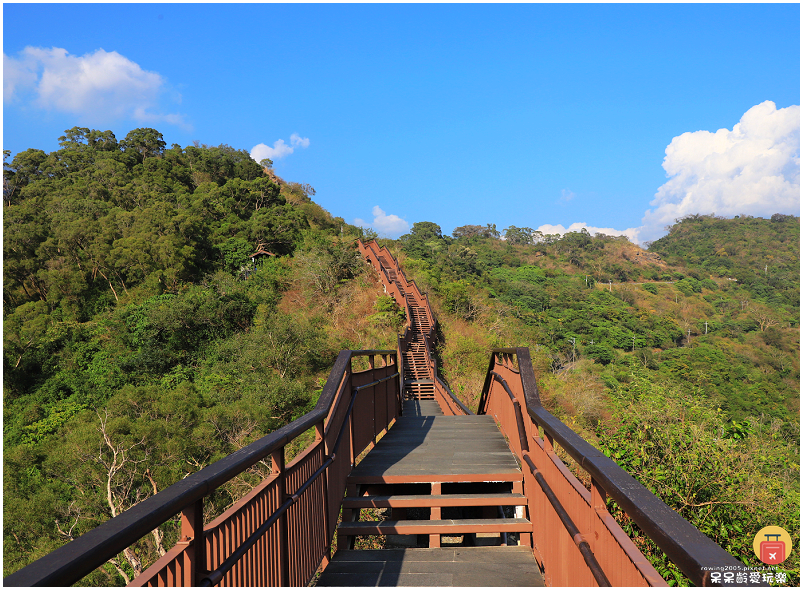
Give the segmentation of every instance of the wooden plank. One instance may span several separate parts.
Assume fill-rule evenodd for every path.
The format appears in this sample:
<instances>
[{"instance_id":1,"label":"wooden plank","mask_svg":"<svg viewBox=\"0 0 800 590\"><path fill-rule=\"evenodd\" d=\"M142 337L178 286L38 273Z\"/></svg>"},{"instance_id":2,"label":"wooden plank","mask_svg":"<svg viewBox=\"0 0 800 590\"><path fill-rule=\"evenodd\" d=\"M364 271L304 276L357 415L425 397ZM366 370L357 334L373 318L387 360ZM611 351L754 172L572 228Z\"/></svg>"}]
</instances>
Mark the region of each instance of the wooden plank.
<instances>
[{"instance_id":1,"label":"wooden plank","mask_svg":"<svg viewBox=\"0 0 800 590\"><path fill-rule=\"evenodd\" d=\"M339 534L344 536L359 535L417 534L449 534L456 535L468 533L489 532L531 532L532 526L529 520L513 518L514 519L472 519L450 520L428 520L368 521L340 522L338 529Z\"/></svg>"},{"instance_id":2,"label":"wooden plank","mask_svg":"<svg viewBox=\"0 0 800 590\"><path fill-rule=\"evenodd\" d=\"M316 586L434 586L517 587L544 586L544 579L529 548L517 546L507 547L474 547L460 548L348 551L338 551L317 582Z\"/></svg>"},{"instance_id":3,"label":"wooden plank","mask_svg":"<svg viewBox=\"0 0 800 590\"><path fill-rule=\"evenodd\" d=\"M521 472L503 437L491 416L403 416L352 472L350 479L352 483L384 483L452 481L474 482L479 481L521 481Z\"/></svg>"},{"instance_id":4,"label":"wooden plank","mask_svg":"<svg viewBox=\"0 0 800 590\"><path fill-rule=\"evenodd\" d=\"M505 505L520 506L527 505L527 499L523 494L501 493L489 493L485 494L453 494L431 495L400 495L362 496L343 499L343 508L375 508L398 507L428 507L432 506L445 507L472 506L498 506Z\"/></svg>"},{"instance_id":5,"label":"wooden plank","mask_svg":"<svg viewBox=\"0 0 800 590\"><path fill-rule=\"evenodd\" d=\"M436 415L443 416L443 413L437 402L424 400L405 400L403 406L403 417L419 417L431 415Z\"/></svg>"},{"instance_id":6,"label":"wooden plank","mask_svg":"<svg viewBox=\"0 0 800 590\"><path fill-rule=\"evenodd\" d=\"M490 473L459 473L440 475L442 474L428 474L420 472L401 475L372 475L349 477L347 483L364 484L393 484L416 483L432 483L437 482L450 483L508 482L523 481L522 474L508 473L504 474Z\"/></svg>"}]
</instances>

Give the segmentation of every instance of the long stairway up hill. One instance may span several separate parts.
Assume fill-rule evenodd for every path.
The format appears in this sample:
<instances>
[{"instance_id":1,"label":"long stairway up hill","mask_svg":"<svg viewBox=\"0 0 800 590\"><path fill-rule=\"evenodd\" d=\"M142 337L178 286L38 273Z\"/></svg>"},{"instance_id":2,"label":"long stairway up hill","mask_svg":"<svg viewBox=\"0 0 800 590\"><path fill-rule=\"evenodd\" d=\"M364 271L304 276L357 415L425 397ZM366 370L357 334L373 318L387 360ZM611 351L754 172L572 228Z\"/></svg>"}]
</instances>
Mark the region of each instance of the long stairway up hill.
<instances>
[{"instance_id":1,"label":"long stairway up hill","mask_svg":"<svg viewBox=\"0 0 800 590\"><path fill-rule=\"evenodd\" d=\"M407 310L409 327L400 340L404 399L402 415L347 477L347 492L342 504L342 521L337 528L338 550L316 585L483 585L544 585L531 549L531 523L525 516L527 501L522 489L523 474L492 416L477 416L457 406L458 412L444 412L449 407L435 401L435 368L430 356L430 339L435 325L427 298L407 279L389 253L372 243L362 246L362 253L376 267L388 292ZM407 546L390 550L353 551L355 536L386 535L388 539ZM361 520L360 513L365 508L383 509L383 520ZM512 565L515 576L497 575L497 561ZM468 561L470 575L464 567Z\"/></svg>"},{"instance_id":2,"label":"long stairway up hill","mask_svg":"<svg viewBox=\"0 0 800 590\"><path fill-rule=\"evenodd\" d=\"M428 300L413 281L408 281L394 258L385 248L380 248L374 241L366 244L359 242L359 249L363 257L371 263L383 281L385 289L406 312L409 325L405 334L400 338L399 349L401 357L404 399L431 400L436 398L436 384L434 364L431 355L431 339L435 324Z\"/></svg>"}]
</instances>

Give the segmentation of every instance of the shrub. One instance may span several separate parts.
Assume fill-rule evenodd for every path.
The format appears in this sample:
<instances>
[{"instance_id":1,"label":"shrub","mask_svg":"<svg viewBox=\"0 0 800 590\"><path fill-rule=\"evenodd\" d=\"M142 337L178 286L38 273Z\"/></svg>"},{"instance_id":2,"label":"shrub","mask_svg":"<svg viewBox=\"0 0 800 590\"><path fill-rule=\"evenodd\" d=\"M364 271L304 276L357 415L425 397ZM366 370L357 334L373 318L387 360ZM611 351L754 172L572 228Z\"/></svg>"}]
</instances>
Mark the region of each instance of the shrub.
<instances>
[{"instance_id":1,"label":"shrub","mask_svg":"<svg viewBox=\"0 0 800 590\"><path fill-rule=\"evenodd\" d=\"M615 351L611 348L602 344L596 344L594 345L590 345L584 348L583 353L585 357L591 358L604 365L607 365L615 359L616 355Z\"/></svg>"},{"instance_id":2,"label":"shrub","mask_svg":"<svg viewBox=\"0 0 800 590\"><path fill-rule=\"evenodd\" d=\"M399 330L405 321L405 309L401 308L391 296L387 295L382 295L377 297L375 304L375 308L377 313L370 316L371 320L377 323L388 325Z\"/></svg>"},{"instance_id":3,"label":"shrub","mask_svg":"<svg viewBox=\"0 0 800 590\"><path fill-rule=\"evenodd\" d=\"M643 285L642 289L654 295L658 293L658 289L656 285L651 283L646 283L648 284Z\"/></svg>"}]
</instances>

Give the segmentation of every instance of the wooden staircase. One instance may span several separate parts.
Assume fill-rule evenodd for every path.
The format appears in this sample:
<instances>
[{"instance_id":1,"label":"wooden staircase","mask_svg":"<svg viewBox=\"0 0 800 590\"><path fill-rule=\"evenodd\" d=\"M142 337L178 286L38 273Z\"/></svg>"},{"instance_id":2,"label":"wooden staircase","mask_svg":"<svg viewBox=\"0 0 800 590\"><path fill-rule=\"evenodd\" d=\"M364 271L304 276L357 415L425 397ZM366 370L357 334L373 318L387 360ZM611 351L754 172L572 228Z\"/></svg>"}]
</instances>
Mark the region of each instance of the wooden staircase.
<instances>
[{"instance_id":1,"label":"wooden staircase","mask_svg":"<svg viewBox=\"0 0 800 590\"><path fill-rule=\"evenodd\" d=\"M337 552L317 581L316 586L544 586L544 580L531 551L531 522L524 517L528 501L522 491L522 474L492 417L471 415L445 416L435 401L405 400L402 415L388 432L352 471L347 481L347 494L342 503L342 519L337 528ZM354 550L356 536L387 535L388 548L376 550ZM382 510L381 520L361 520L361 510L370 508Z\"/></svg>"},{"instance_id":2,"label":"wooden staircase","mask_svg":"<svg viewBox=\"0 0 800 590\"><path fill-rule=\"evenodd\" d=\"M406 400L403 416L352 472L347 481L347 495L343 502L342 520L338 528L339 549L352 549L355 536L384 535L417 535L414 546L431 548L442 547L442 537L447 537L446 546L471 546L478 542L505 545L508 533L515 533L521 545L530 545L531 524L524 516L527 501L522 492L522 474L492 418L488 416L444 416L435 402L423 400ZM365 508L384 509L385 520L360 520L360 511ZM494 539L485 538L486 533L494 534Z\"/></svg>"},{"instance_id":3,"label":"wooden staircase","mask_svg":"<svg viewBox=\"0 0 800 590\"><path fill-rule=\"evenodd\" d=\"M422 305L414 295L406 292L402 287L402 280L395 283L404 295L409 313L410 334L411 338L405 349L401 351L403 362L404 399L434 400L434 393L433 368L426 345L426 337L431 331L433 325L427 307ZM397 277L397 272L393 270L388 273L389 277Z\"/></svg>"},{"instance_id":4,"label":"wooden staircase","mask_svg":"<svg viewBox=\"0 0 800 590\"><path fill-rule=\"evenodd\" d=\"M430 400L434 399L434 380L433 369L429 352L426 347L426 338L430 333L433 327L433 323L428 306L422 304L414 294L408 290L409 286L403 273L399 272L394 259L390 256L378 254L376 258L385 271L388 279L397 288L407 307L409 315L409 325L411 340L401 352L403 360L404 399Z\"/></svg>"}]
</instances>

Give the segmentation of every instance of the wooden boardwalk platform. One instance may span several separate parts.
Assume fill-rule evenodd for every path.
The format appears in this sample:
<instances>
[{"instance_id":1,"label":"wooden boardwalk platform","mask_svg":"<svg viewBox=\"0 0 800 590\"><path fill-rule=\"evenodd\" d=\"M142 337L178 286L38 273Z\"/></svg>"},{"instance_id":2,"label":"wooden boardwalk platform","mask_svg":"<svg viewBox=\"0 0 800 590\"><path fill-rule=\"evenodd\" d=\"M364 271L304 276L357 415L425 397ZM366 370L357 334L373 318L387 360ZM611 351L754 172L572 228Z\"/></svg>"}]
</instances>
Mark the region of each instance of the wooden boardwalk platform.
<instances>
[{"instance_id":1,"label":"wooden boardwalk platform","mask_svg":"<svg viewBox=\"0 0 800 590\"><path fill-rule=\"evenodd\" d=\"M404 415L354 469L348 479L348 483L367 484L423 482L457 482L522 481L522 473L492 417L483 416Z\"/></svg>"},{"instance_id":2,"label":"wooden boardwalk platform","mask_svg":"<svg viewBox=\"0 0 800 590\"><path fill-rule=\"evenodd\" d=\"M443 416L444 414L436 401L428 400L418 400L408 399L403 402L403 416L407 417L414 416Z\"/></svg>"},{"instance_id":3,"label":"wooden boardwalk platform","mask_svg":"<svg viewBox=\"0 0 800 590\"><path fill-rule=\"evenodd\" d=\"M541 586L544 582L528 542L521 545L505 546L507 539L530 537L531 524L523 515L527 499L521 492L522 472L492 417L471 415L445 416L436 401L405 400L402 415L387 433L353 470L348 478L348 491L342 505L342 522L338 525L339 549L315 584L321 586ZM376 550L352 550L355 536L385 535L395 546L411 542L412 547ZM361 521L358 515L363 508L389 509L380 521Z\"/></svg>"},{"instance_id":4,"label":"wooden boardwalk platform","mask_svg":"<svg viewBox=\"0 0 800 590\"><path fill-rule=\"evenodd\" d=\"M316 586L359 586L450 587L508 587L544 586L544 581L529 547L461 547L457 548L338 551L317 582Z\"/></svg>"}]
</instances>

